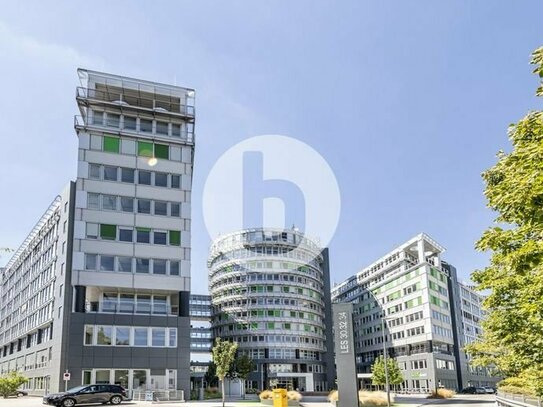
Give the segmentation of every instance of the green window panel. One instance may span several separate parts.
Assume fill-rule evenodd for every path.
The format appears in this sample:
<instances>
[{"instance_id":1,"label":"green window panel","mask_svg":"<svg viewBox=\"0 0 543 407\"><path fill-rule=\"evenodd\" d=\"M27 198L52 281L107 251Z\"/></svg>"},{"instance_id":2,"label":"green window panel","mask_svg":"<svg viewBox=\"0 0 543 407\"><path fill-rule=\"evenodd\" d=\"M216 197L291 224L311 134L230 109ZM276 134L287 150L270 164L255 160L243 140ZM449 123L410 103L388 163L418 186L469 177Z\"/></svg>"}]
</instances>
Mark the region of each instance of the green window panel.
<instances>
[{"instance_id":1,"label":"green window panel","mask_svg":"<svg viewBox=\"0 0 543 407\"><path fill-rule=\"evenodd\" d=\"M169 146L167 145L159 144L155 144L154 147L155 157L158 158L165 159L169 159Z\"/></svg>"},{"instance_id":2,"label":"green window panel","mask_svg":"<svg viewBox=\"0 0 543 407\"><path fill-rule=\"evenodd\" d=\"M169 231L169 244L175 246L180 246L180 242L181 240L180 235L180 231Z\"/></svg>"},{"instance_id":3,"label":"green window panel","mask_svg":"<svg viewBox=\"0 0 543 407\"><path fill-rule=\"evenodd\" d=\"M115 153L119 153L120 149L120 139L117 137L108 136L104 136L103 139L103 151Z\"/></svg>"},{"instance_id":4,"label":"green window panel","mask_svg":"<svg viewBox=\"0 0 543 407\"><path fill-rule=\"evenodd\" d=\"M138 141L138 155L141 156L148 157L152 157L153 155L153 143L150 142Z\"/></svg>"},{"instance_id":5,"label":"green window panel","mask_svg":"<svg viewBox=\"0 0 543 407\"><path fill-rule=\"evenodd\" d=\"M289 323L284 323L283 325L284 329L291 329L291 324Z\"/></svg>"},{"instance_id":6,"label":"green window panel","mask_svg":"<svg viewBox=\"0 0 543 407\"><path fill-rule=\"evenodd\" d=\"M273 322L268 322L267 325L267 329L275 329L275 323Z\"/></svg>"},{"instance_id":7,"label":"green window panel","mask_svg":"<svg viewBox=\"0 0 543 407\"><path fill-rule=\"evenodd\" d=\"M258 329L258 323L255 322L253 323L250 324L251 329Z\"/></svg>"},{"instance_id":8,"label":"green window panel","mask_svg":"<svg viewBox=\"0 0 543 407\"><path fill-rule=\"evenodd\" d=\"M116 225L104 224L100 224L100 235L101 239L114 240L116 239Z\"/></svg>"}]
</instances>

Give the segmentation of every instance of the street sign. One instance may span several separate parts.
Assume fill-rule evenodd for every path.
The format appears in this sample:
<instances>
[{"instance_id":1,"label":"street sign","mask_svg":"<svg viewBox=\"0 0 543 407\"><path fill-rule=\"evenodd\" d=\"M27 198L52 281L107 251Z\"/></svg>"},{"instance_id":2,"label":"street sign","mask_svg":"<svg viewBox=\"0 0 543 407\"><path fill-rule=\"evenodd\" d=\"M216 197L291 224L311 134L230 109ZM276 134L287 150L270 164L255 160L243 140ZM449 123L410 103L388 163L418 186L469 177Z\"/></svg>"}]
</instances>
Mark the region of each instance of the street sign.
<instances>
[{"instance_id":1,"label":"street sign","mask_svg":"<svg viewBox=\"0 0 543 407\"><path fill-rule=\"evenodd\" d=\"M65 372L63 375L63 380L68 381L70 380L71 374L69 372Z\"/></svg>"},{"instance_id":2,"label":"street sign","mask_svg":"<svg viewBox=\"0 0 543 407\"><path fill-rule=\"evenodd\" d=\"M339 303L332 305L333 314L334 336L335 355L337 370L337 377L339 398L338 405L342 407L358 406L358 387L355 360L353 324L353 307L352 303Z\"/></svg>"}]
</instances>

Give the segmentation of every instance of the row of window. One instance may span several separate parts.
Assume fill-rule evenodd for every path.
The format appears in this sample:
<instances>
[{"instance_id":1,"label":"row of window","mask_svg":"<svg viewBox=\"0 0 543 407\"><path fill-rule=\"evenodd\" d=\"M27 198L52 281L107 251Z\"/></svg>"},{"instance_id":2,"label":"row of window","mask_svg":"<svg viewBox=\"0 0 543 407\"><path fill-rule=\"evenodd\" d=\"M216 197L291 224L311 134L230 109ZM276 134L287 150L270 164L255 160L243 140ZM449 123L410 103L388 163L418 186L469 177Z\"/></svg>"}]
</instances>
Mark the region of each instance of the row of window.
<instances>
[{"instance_id":1,"label":"row of window","mask_svg":"<svg viewBox=\"0 0 543 407\"><path fill-rule=\"evenodd\" d=\"M176 189L181 189L181 176L179 175L153 171L141 170L137 170L130 168L112 166L95 164L89 164L89 179L119 182L160 187Z\"/></svg>"},{"instance_id":2,"label":"row of window","mask_svg":"<svg viewBox=\"0 0 543 407\"><path fill-rule=\"evenodd\" d=\"M433 325L432 328L433 332L438 335L451 338L453 337L452 330L450 329L444 328L440 326L436 325Z\"/></svg>"},{"instance_id":3,"label":"row of window","mask_svg":"<svg viewBox=\"0 0 543 407\"><path fill-rule=\"evenodd\" d=\"M167 314L171 312L170 301L170 296L162 295L119 293L103 293L100 304L91 304L94 305L102 305L93 311L134 314Z\"/></svg>"},{"instance_id":4,"label":"row of window","mask_svg":"<svg viewBox=\"0 0 543 407\"><path fill-rule=\"evenodd\" d=\"M123 346L146 347L177 347L177 328L152 327L139 327L99 325L85 325L84 330L84 345L89 346Z\"/></svg>"},{"instance_id":5,"label":"row of window","mask_svg":"<svg viewBox=\"0 0 543 407\"><path fill-rule=\"evenodd\" d=\"M180 262L175 260L157 259L137 258L99 254L85 254L85 270L92 271L120 272L150 274L179 276L180 272Z\"/></svg>"},{"instance_id":6,"label":"row of window","mask_svg":"<svg viewBox=\"0 0 543 407\"><path fill-rule=\"evenodd\" d=\"M146 118L133 116L121 115L114 113L93 110L92 120L92 124L99 126L104 126L118 129L122 129L137 132L182 138L186 138L188 134L192 133L192 123L174 123Z\"/></svg>"},{"instance_id":7,"label":"row of window","mask_svg":"<svg viewBox=\"0 0 543 407\"><path fill-rule=\"evenodd\" d=\"M181 216L181 203L161 201L137 198L130 197L91 193L87 193L87 208L95 210L103 210L120 211L129 213L154 214L152 215L179 217Z\"/></svg>"},{"instance_id":8,"label":"row of window","mask_svg":"<svg viewBox=\"0 0 543 407\"><path fill-rule=\"evenodd\" d=\"M455 365L453 361L449 361L438 359L436 359L436 368L440 369L451 370L455 370Z\"/></svg>"},{"instance_id":9,"label":"row of window","mask_svg":"<svg viewBox=\"0 0 543 407\"><path fill-rule=\"evenodd\" d=\"M180 246L181 242L181 232L174 230L165 231L163 230L153 230L149 228L141 227L129 227L106 224L86 223L86 238L90 239L113 240L122 242L139 243L146 243L160 245Z\"/></svg>"}]
</instances>

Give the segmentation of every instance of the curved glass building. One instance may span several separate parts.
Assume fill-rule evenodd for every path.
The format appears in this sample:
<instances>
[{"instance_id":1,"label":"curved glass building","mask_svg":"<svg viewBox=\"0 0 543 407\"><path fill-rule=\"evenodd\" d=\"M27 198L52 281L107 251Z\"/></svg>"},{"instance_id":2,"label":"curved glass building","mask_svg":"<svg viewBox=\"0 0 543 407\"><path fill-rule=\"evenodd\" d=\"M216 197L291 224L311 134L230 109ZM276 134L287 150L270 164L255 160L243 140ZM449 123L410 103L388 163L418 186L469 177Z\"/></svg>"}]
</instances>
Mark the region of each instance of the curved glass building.
<instances>
[{"instance_id":1,"label":"curved glass building","mask_svg":"<svg viewBox=\"0 0 543 407\"><path fill-rule=\"evenodd\" d=\"M304 391L324 391L333 386L335 377L332 340L328 251L319 247L317 243L296 230L266 229L248 229L220 237L212 243L208 262L209 274L209 284L213 308L212 328L214 336L235 341L239 344L239 352L247 355L257 363L257 370L249 375L246 386L261 389L279 387L297 389Z\"/></svg>"}]
</instances>

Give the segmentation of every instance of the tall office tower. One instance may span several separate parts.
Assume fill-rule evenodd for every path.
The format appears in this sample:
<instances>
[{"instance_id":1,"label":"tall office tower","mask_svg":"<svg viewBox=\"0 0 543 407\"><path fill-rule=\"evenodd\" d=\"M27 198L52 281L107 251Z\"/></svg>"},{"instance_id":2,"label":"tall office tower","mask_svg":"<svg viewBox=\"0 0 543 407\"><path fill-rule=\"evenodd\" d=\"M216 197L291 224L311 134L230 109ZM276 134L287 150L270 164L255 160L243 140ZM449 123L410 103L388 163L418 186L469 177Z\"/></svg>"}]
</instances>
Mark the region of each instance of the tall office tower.
<instances>
[{"instance_id":1,"label":"tall office tower","mask_svg":"<svg viewBox=\"0 0 543 407\"><path fill-rule=\"evenodd\" d=\"M335 374L331 328L331 311L329 277L328 252L296 230L279 230L258 228L231 233L216 239L212 244L208 261L209 273L209 286L212 299L213 311L212 327L214 336L238 342L240 354L246 354L257 363L257 371L251 373L246 383L247 387L260 389L280 387L312 391L321 391L333 386Z\"/></svg>"},{"instance_id":2,"label":"tall office tower","mask_svg":"<svg viewBox=\"0 0 543 407\"><path fill-rule=\"evenodd\" d=\"M432 390L440 386L455 389L459 388L455 353L455 349L448 282L450 278L447 268L443 267L440 254L445 250L426 234L420 234L401 245L352 277L332 289L333 302L354 302L354 318L356 361L361 388L371 386L371 365L377 357L383 354L383 336L388 354L397 359L405 380L399 387L406 390L424 392Z\"/></svg>"},{"instance_id":3,"label":"tall office tower","mask_svg":"<svg viewBox=\"0 0 543 407\"><path fill-rule=\"evenodd\" d=\"M31 391L36 394L89 383L118 383L130 390L179 389L188 392L190 388L190 322L189 318L191 190L194 143L194 90L79 69L82 87L77 88L76 99L82 116L76 116L75 127L79 142L77 180L55 202L10 262L3 274L4 293L1 306L7 307L2 338L2 366L23 363L31 379ZM43 219L54 219L50 233L43 228L51 222ZM22 312L27 314L26 321L17 316ZM26 299L27 307L15 307Z\"/></svg>"}]
</instances>

